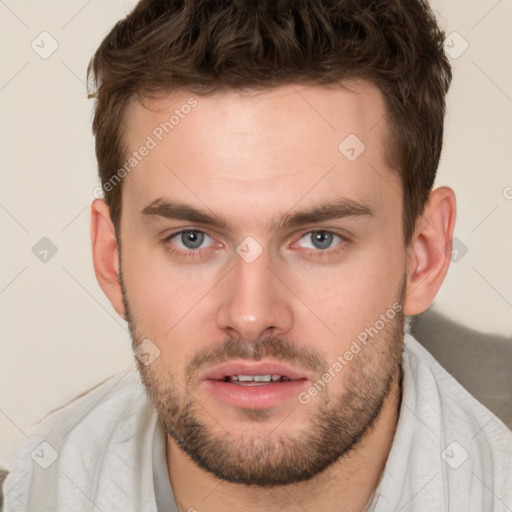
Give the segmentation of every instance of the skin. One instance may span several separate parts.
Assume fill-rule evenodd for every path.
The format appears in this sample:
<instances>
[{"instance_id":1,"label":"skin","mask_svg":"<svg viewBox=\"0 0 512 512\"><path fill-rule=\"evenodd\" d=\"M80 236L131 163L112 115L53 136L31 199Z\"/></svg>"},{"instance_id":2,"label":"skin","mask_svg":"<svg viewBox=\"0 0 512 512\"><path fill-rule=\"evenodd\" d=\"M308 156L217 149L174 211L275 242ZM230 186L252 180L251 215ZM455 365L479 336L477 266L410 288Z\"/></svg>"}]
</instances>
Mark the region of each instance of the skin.
<instances>
[{"instance_id":1,"label":"skin","mask_svg":"<svg viewBox=\"0 0 512 512\"><path fill-rule=\"evenodd\" d=\"M331 366L362 330L372 325L398 300L404 278L403 310L406 315L418 314L431 304L447 273L455 216L455 195L447 186L433 190L409 245L405 246L402 229L401 180L385 159L385 103L379 90L369 82L357 81L348 89L301 85L285 86L255 94L228 92L202 98L182 91L145 104L132 101L125 114L127 148L135 151L152 131L193 95L199 103L124 179L120 237L122 248L121 262L108 207L102 199L92 202L91 236L97 280L119 315L129 319L135 346L148 337L160 350L160 357L143 369L162 400L172 383L183 403L190 398L196 415L219 440L229 433L231 446L245 446L256 438L269 444L313 435L311 419L351 389L350 375L355 376L369 398L375 395L369 375L381 365L388 367L390 380L380 415L353 448L315 477L283 486L249 486L222 480L199 466L168 436L167 457L171 486L181 510L195 509L221 512L229 510L333 510L362 511L376 488L392 444L400 407L400 367L396 355L401 350L402 336L385 337L386 328L328 384L328 389L305 406L294 398L268 410L256 412L226 404L212 397L195 376L187 379L186 368L195 355L233 338L249 348L270 335L290 341L297 351L310 350ZM292 227L272 227L272 221L341 197L369 205L374 214L331 219ZM221 228L195 222L141 215L142 209L161 197L215 214L228 224ZM183 228L204 230L210 237L193 257L185 256L177 238L163 240ZM337 146L351 133L364 142L366 149L353 163L340 153ZM248 235L255 239L263 252L249 264L235 250ZM328 250L315 248L307 235L314 229L338 234ZM125 291L124 298L119 278L120 264Z\"/></svg>"}]
</instances>

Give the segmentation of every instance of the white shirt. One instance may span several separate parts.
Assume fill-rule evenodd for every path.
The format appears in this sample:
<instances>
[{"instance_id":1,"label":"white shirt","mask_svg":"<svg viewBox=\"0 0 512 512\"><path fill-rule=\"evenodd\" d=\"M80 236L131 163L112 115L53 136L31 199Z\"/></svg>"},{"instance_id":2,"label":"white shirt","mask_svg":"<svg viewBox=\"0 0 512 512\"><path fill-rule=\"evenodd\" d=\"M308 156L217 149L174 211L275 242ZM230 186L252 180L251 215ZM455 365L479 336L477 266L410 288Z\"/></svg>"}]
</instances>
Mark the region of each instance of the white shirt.
<instances>
[{"instance_id":1,"label":"white shirt","mask_svg":"<svg viewBox=\"0 0 512 512\"><path fill-rule=\"evenodd\" d=\"M122 512L177 512L167 472L165 448L166 440L164 430L155 410L148 400L136 370L131 369L111 378L83 396L48 416L35 430L17 454L4 484L5 512L79 512L83 511ZM408 332L404 339L402 404L394 440L381 481L369 508L370 512L512 512L512 432L453 379Z\"/></svg>"}]
</instances>

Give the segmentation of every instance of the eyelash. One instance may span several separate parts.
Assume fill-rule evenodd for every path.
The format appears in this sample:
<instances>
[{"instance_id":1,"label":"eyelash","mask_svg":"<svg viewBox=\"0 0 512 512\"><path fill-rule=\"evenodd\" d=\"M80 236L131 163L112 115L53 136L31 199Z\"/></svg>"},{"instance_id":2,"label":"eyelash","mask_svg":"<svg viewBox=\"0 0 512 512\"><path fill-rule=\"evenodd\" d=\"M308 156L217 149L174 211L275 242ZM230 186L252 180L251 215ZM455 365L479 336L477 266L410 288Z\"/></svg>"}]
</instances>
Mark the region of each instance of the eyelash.
<instances>
[{"instance_id":1,"label":"eyelash","mask_svg":"<svg viewBox=\"0 0 512 512\"><path fill-rule=\"evenodd\" d=\"M216 249L214 247L202 248L204 249L188 250L186 251L175 248L174 244L170 243L172 239L183 233L189 232L200 233L211 238L204 230L191 228L175 232L164 238L163 243L172 253L177 255L183 257L194 259L202 259L204 251L211 251Z\"/></svg>"},{"instance_id":2,"label":"eyelash","mask_svg":"<svg viewBox=\"0 0 512 512\"><path fill-rule=\"evenodd\" d=\"M191 232L200 233L208 237L214 239L207 232L201 229L189 228L172 233L162 240L162 242L171 252L179 256L194 259L201 259L204 257L202 253L205 251L212 251L216 250L215 247L210 247L194 250L192 249L185 251L175 248L171 242L172 239L183 233ZM332 231L321 229L317 229L303 232L292 245L296 244L306 235L319 232L331 234L338 237L342 240L333 248L322 250L314 250L310 249L307 251L310 251L308 256L316 260L322 260L332 256L337 255L345 250L345 245L349 242L348 238L338 233Z\"/></svg>"}]
</instances>

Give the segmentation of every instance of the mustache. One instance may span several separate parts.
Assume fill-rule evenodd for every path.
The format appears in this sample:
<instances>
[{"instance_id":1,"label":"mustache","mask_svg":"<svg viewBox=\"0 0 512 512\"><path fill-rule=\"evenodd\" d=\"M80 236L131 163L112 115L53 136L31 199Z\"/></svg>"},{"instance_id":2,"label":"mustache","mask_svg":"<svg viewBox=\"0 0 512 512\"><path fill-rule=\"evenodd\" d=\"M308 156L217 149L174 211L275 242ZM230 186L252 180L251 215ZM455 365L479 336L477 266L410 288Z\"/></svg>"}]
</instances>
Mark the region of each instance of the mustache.
<instances>
[{"instance_id":1,"label":"mustache","mask_svg":"<svg viewBox=\"0 0 512 512\"><path fill-rule=\"evenodd\" d=\"M257 361L267 357L286 362L303 369L318 373L324 373L328 366L327 362L316 349L302 347L286 339L275 336L269 336L253 342L242 341L234 338L229 338L217 346L204 348L198 351L186 367L186 374L189 378L204 368L225 362L234 359L241 359Z\"/></svg>"}]
</instances>

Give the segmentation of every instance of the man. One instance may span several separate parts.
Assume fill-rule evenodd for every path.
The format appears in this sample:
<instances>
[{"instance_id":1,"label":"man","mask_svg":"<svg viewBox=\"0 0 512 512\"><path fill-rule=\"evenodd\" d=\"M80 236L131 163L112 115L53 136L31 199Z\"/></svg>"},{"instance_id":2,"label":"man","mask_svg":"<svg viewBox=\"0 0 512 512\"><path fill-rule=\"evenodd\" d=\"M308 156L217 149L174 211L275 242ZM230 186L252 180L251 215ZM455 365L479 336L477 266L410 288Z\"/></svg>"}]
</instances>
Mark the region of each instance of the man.
<instances>
[{"instance_id":1,"label":"man","mask_svg":"<svg viewBox=\"0 0 512 512\"><path fill-rule=\"evenodd\" d=\"M257 510L402 511L503 511L512 509L512 437L507 428L446 373L405 329L406 316L423 312L432 302L448 270L455 216L455 197L451 188L432 189L441 151L445 100L452 74L442 49L444 39L427 4L420 0L257 2L246 0L219 2L144 0L106 36L89 67L96 103L93 127L104 199L92 202L91 235L96 278L117 312L128 321L139 371L118 375L50 416L20 452L8 478L7 510L198 511Z\"/></svg>"}]
</instances>

